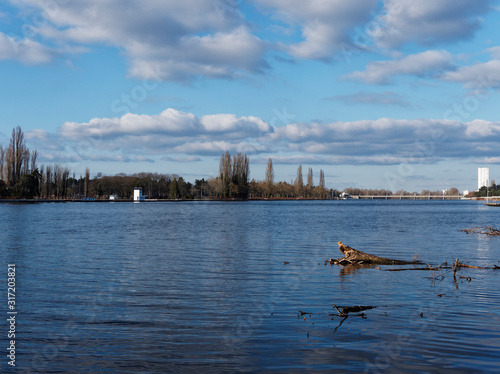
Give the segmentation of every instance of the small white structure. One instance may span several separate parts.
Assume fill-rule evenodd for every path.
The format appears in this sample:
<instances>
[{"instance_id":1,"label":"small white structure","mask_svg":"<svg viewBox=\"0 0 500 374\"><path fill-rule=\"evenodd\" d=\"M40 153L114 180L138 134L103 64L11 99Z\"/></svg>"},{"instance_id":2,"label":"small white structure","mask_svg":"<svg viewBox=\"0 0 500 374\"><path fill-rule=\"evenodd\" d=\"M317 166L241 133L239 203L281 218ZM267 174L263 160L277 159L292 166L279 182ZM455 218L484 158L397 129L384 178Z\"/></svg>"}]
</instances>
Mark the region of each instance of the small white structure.
<instances>
[{"instance_id":1,"label":"small white structure","mask_svg":"<svg viewBox=\"0 0 500 374\"><path fill-rule=\"evenodd\" d=\"M145 200L145 196L142 193L142 188L140 187L135 187L134 190L134 199L133 197L134 202L144 201Z\"/></svg>"},{"instance_id":2,"label":"small white structure","mask_svg":"<svg viewBox=\"0 0 500 374\"><path fill-rule=\"evenodd\" d=\"M340 194L340 198L343 200L346 200L351 198L349 194L347 192L343 192Z\"/></svg>"},{"instance_id":3,"label":"small white structure","mask_svg":"<svg viewBox=\"0 0 500 374\"><path fill-rule=\"evenodd\" d=\"M119 199L118 195L112 194L114 195L111 195L109 196L109 200L114 201L118 200Z\"/></svg>"}]
</instances>

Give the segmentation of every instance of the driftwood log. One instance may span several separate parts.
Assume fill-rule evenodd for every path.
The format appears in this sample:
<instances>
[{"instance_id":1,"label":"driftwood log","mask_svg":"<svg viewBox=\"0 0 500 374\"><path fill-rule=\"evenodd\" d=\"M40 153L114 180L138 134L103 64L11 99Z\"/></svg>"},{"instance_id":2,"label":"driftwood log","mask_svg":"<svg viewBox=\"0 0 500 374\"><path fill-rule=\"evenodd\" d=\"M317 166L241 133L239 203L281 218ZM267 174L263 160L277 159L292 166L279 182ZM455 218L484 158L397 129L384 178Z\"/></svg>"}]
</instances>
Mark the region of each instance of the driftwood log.
<instances>
[{"instance_id":1,"label":"driftwood log","mask_svg":"<svg viewBox=\"0 0 500 374\"><path fill-rule=\"evenodd\" d=\"M412 261L404 261L392 259L385 258L369 254L352 248L346 245L339 241L338 243L339 249L343 254L344 258L326 260L331 264L345 265L350 264L368 264L391 265L401 265L414 264L418 262Z\"/></svg>"}]
</instances>

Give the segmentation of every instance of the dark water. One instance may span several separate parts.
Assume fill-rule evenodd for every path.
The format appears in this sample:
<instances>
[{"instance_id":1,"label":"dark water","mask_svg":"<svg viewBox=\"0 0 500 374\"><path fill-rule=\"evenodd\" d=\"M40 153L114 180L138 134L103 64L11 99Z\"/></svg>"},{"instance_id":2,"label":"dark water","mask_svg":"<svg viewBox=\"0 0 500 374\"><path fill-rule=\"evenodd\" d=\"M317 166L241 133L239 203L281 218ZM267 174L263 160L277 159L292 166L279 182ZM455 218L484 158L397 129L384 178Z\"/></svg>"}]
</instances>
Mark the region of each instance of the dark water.
<instances>
[{"instance_id":1,"label":"dark water","mask_svg":"<svg viewBox=\"0 0 500 374\"><path fill-rule=\"evenodd\" d=\"M341 257L336 241L380 256L411 260L414 255L434 265L456 258L477 266L500 265L500 238L466 234L457 230L482 225L500 226L500 209L463 201L310 201L299 202L42 204L36 205L0 205L1 230L0 236L3 279L7 277L7 263L16 263L17 301L16 372L108 372L112 373L213 372L378 372L450 373L500 372L500 271L463 269L456 283L451 273L422 271L391 272L372 268L349 271L338 266L324 265L325 259ZM332 306L376 305L362 316L352 315L343 320ZM1 313L6 317L6 285L2 288ZM1 370L11 371L2 353ZM1 335L2 347L7 344L6 332ZM309 313L299 317L299 310Z\"/></svg>"}]
</instances>

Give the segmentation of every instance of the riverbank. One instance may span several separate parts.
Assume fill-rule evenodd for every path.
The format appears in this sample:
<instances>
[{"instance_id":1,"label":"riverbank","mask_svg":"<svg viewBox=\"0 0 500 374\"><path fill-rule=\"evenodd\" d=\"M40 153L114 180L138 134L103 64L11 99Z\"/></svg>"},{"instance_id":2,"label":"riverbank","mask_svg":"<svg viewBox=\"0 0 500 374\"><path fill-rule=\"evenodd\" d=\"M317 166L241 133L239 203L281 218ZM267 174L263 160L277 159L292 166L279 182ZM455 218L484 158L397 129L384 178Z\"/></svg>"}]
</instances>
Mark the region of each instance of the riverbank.
<instances>
[{"instance_id":1,"label":"riverbank","mask_svg":"<svg viewBox=\"0 0 500 374\"><path fill-rule=\"evenodd\" d=\"M5 198L0 198L0 203L15 204L59 203L124 203L139 202L143 203L160 202L190 202L194 201L213 202L262 201L317 201L340 200L441 200L485 201L485 198L467 198L456 196L398 196L392 195L390 196L354 196L348 199L332 198L334 199L306 198L266 198L254 197L246 199L179 199L146 199L142 201L135 201L131 199L120 199L116 200L102 199L27 199ZM499 201L490 197L491 202Z\"/></svg>"}]
</instances>

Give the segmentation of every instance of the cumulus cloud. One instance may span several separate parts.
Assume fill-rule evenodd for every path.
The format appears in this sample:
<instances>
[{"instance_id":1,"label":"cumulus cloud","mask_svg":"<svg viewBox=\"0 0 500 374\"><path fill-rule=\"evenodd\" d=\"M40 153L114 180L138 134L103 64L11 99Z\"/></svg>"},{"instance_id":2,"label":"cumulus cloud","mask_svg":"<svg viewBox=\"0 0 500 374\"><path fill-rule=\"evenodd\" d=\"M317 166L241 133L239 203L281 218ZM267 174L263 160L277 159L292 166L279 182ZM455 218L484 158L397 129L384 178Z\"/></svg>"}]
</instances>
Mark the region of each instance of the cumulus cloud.
<instances>
[{"instance_id":1,"label":"cumulus cloud","mask_svg":"<svg viewBox=\"0 0 500 374\"><path fill-rule=\"evenodd\" d=\"M273 156L272 158L273 164L281 164L296 165L300 164L315 165L395 165L401 163L401 159L393 156L327 156L305 155L292 155L288 156ZM266 165L267 159L260 158L257 162Z\"/></svg>"},{"instance_id":2,"label":"cumulus cloud","mask_svg":"<svg viewBox=\"0 0 500 374\"><path fill-rule=\"evenodd\" d=\"M42 13L45 21L35 30L45 39L55 41L60 44L79 45L106 44L121 49L128 58L131 76L138 78L149 78L148 72L159 67L161 72L161 80L185 80L197 75L231 78L246 73L257 73L266 69L267 65L263 57L268 45L250 32L248 24L237 11L229 11L216 1L192 0L179 1L173 0L162 1L146 0L139 2L128 2L125 7L121 0L110 0L105 2L97 0L57 3L49 8L44 0L11 0L14 4L26 10L30 8Z\"/></svg>"},{"instance_id":3,"label":"cumulus cloud","mask_svg":"<svg viewBox=\"0 0 500 374\"><path fill-rule=\"evenodd\" d=\"M453 69L455 65L453 60L453 56L447 51L426 51L421 53L410 55L397 60L370 62L364 71L356 71L343 77L346 79L356 80L371 84L388 84L392 83L393 77L400 75L409 75L423 78L437 76L448 70Z\"/></svg>"},{"instance_id":4,"label":"cumulus cloud","mask_svg":"<svg viewBox=\"0 0 500 374\"><path fill-rule=\"evenodd\" d=\"M18 39L0 32L0 61L5 60L12 60L20 62L27 65L32 65L43 64L51 62L59 55L55 50L30 39Z\"/></svg>"},{"instance_id":5,"label":"cumulus cloud","mask_svg":"<svg viewBox=\"0 0 500 374\"><path fill-rule=\"evenodd\" d=\"M291 123L281 127L274 127L257 117L238 117L232 114L215 114L200 116L171 109L167 109L157 115L140 115L129 113L119 118L95 118L85 123L66 122L60 127L58 136L34 129L26 133L30 144L34 141L43 142L40 153L44 158L65 154L58 148L51 148L52 143L66 150L65 160L82 160L132 162L161 160L179 162L198 161L203 156L217 156L228 151L232 153L240 152L259 157L272 154L277 163L296 163L323 164L390 165L406 162L425 164L435 163L443 159L470 157L490 159L497 156L500 139L500 122L477 120L466 122L437 119L416 119L410 120L387 118L346 122L340 121L328 123Z\"/></svg>"},{"instance_id":6,"label":"cumulus cloud","mask_svg":"<svg viewBox=\"0 0 500 374\"><path fill-rule=\"evenodd\" d=\"M493 10L494 0L477 1L473 0L422 0L418 1L408 0L385 0L382 14L378 18L369 32L378 45L387 48L396 48L408 43L416 43L427 46L439 44L445 42L453 42L471 38L480 27L482 22L481 16Z\"/></svg>"},{"instance_id":7,"label":"cumulus cloud","mask_svg":"<svg viewBox=\"0 0 500 374\"><path fill-rule=\"evenodd\" d=\"M66 138L78 139L82 136L106 138L113 138L125 136L164 135L172 137L187 137L194 138L199 137L222 136L239 139L264 135L273 131L271 126L257 117L237 117L233 114L220 114L198 117L191 113L183 112L169 108L157 115L141 115L128 113L119 118L94 118L87 123L65 122L60 129L61 135Z\"/></svg>"},{"instance_id":8,"label":"cumulus cloud","mask_svg":"<svg viewBox=\"0 0 500 374\"><path fill-rule=\"evenodd\" d=\"M498 59L500 59L500 46L497 46L490 48L485 51L490 54L493 58Z\"/></svg>"},{"instance_id":9,"label":"cumulus cloud","mask_svg":"<svg viewBox=\"0 0 500 374\"><path fill-rule=\"evenodd\" d=\"M205 155L212 154L219 154L228 150L247 153L254 153L270 148L257 144L252 144L255 140L272 133L274 128L259 118L251 116L247 117L238 117L233 114L217 114L198 117L191 113L183 112L169 108L157 115L141 115L128 113L119 118L95 118L86 123L66 122L60 127L59 132L62 138L82 148L97 148L110 150L131 149L146 150L151 153L162 153L166 151L177 153Z\"/></svg>"},{"instance_id":10,"label":"cumulus cloud","mask_svg":"<svg viewBox=\"0 0 500 374\"><path fill-rule=\"evenodd\" d=\"M310 59L329 59L337 53L348 47L351 43L349 34L353 28L369 21L371 16L370 12L374 11L377 4L377 0L352 0L347 2L343 0L314 0L306 2L299 0L255 0L261 6L274 9L278 18L291 25L296 25L300 28L303 40L297 43L293 43L287 47L288 52L295 57Z\"/></svg>"},{"instance_id":11,"label":"cumulus cloud","mask_svg":"<svg viewBox=\"0 0 500 374\"><path fill-rule=\"evenodd\" d=\"M474 65L461 67L455 71L450 71L443 75L443 80L447 81L463 83L466 88L471 89L500 89L500 58L483 63L479 63Z\"/></svg>"},{"instance_id":12,"label":"cumulus cloud","mask_svg":"<svg viewBox=\"0 0 500 374\"><path fill-rule=\"evenodd\" d=\"M238 78L267 71L270 67L266 60L267 51L274 48L289 55L276 56L277 59L315 59L329 61L348 51L360 51L359 31L376 46L384 48L398 48L405 44L416 43L427 46L471 38L481 25L481 16L493 10L493 0L476 1L472 0L422 0L417 2L410 0L313 0L306 2L299 0L251 0L261 15L248 21L245 14L239 11L239 1L229 0L176 0L128 2L125 7L120 0L55 1L37 0L10 0L29 19L37 19L36 25L29 25L39 38L40 42L24 39L14 39L0 33L0 59L12 59L28 64L38 64L52 61L56 54L74 54L88 51L97 44L115 47L127 58L130 76L139 79L151 79L151 71L156 71L155 80L188 81L200 76L211 78ZM384 82L382 78L370 77L366 71L360 80L374 82ZM379 4L384 4L380 15L375 13ZM420 74L411 70L400 74ZM271 33L258 33L260 27Z\"/></svg>"},{"instance_id":13,"label":"cumulus cloud","mask_svg":"<svg viewBox=\"0 0 500 374\"><path fill-rule=\"evenodd\" d=\"M352 158L357 156L357 163L362 163L360 158L373 157L366 162L387 164L392 163L397 159L423 163L433 162L446 157L463 157L464 154L474 156L488 156L495 152L491 146L500 140L500 124L496 122L482 121L463 122L433 119L405 120L383 118L373 121L369 120L348 122L336 122L327 124L313 123L294 123L278 129L272 135L273 139L290 143L289 149L297 153L339 156Z\"/></svg>"}]
</instances>

